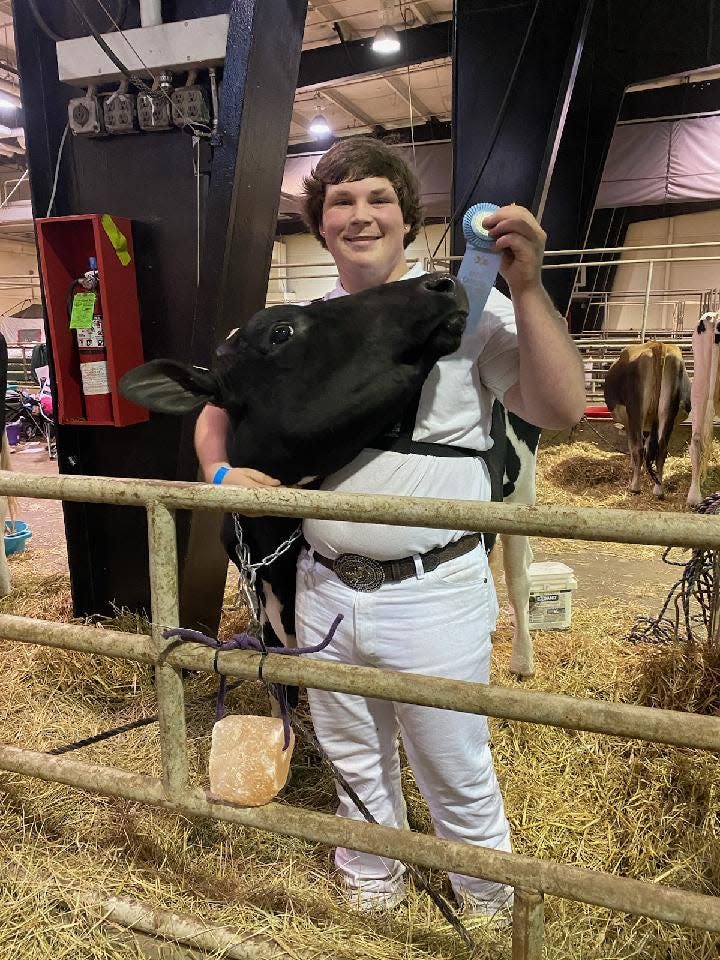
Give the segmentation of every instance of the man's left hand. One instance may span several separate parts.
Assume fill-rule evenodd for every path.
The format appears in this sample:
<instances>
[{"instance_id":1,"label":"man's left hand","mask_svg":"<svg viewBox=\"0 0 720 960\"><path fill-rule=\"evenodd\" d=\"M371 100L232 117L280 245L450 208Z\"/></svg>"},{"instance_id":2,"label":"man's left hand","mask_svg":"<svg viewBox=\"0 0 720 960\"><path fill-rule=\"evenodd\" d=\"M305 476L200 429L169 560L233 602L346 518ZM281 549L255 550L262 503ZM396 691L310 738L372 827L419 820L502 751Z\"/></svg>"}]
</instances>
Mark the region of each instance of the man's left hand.
<instances>
[{"instance_id":1,"label":"man's left hand","mask_svg":"<svg viewBox=\"0 0 720 960\"><path fill-rule=\"evenodd\" d=\"M546 234L532 213L524 207L510 203L484 218L482 224L495 241L496 250L502 251L500 273L509 285L512 294L516 296L529 289L541 286L541 267L545 250Z\"/></svg>"}]
</instances>

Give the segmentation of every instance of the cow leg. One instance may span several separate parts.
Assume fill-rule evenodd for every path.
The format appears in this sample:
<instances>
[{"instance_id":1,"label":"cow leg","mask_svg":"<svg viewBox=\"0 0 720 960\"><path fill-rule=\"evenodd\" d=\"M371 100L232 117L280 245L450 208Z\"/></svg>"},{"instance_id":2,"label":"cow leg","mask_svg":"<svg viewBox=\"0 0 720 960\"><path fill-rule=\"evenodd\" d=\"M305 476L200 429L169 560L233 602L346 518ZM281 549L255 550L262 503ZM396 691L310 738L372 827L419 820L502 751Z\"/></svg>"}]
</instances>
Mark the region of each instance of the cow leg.
<instances>
[{"instance_id":1,"label":"cow leg","mask_svg":"<svg viewBox=\"0 0 720 960\"><path fill-rule=\"evenodd\" d=\"M707 447L706 448L705 439L701 432L693 432L690 443L689 452L691 464L691 482L687 498L687 502L688 506L695 507L702 501L701 486L701 482Z\"/></svg>"},{"instance_id":2,"label":"cow leg","mask_svg":"<svg viewBox=\"0 0 720 960\"><path fill-rule=\"evenodd\" d=\"M631 493L638 494L642 491L640 485L642 467L644 459L645 447L642 430L635 428L632 432L628 431L628 448L631 460L631 465L632 473L628 488Z\"/></svg>"},{"instance_id":3,"label":"cow leg","mask_svg":"<svg viewBox=\"0 0 720 960\"><path fill-rule=\"evenodd\" d=\"M534 558L528 537L515 535L501 535L503 551L503 564L508 597L513 611L514 627L511 658L509 668L511 673L523 678L528 678L534 675L534 663L533 646L529 628L529 606L530 584L529 568Z\"/></svg>"}]
</instances>

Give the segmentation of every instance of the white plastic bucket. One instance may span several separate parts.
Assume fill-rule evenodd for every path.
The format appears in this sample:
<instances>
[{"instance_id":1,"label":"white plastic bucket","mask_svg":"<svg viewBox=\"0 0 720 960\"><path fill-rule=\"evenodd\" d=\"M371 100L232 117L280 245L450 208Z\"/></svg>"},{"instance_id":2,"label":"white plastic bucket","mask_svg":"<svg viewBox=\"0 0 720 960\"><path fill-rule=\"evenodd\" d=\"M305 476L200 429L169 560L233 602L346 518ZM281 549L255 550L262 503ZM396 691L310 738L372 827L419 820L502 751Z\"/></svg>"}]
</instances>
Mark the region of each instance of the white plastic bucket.
<instances>
[{"instance_id":1,"label":"white plastic bucket","mask_svg":"<svg viewBox=\"0 0 720 960\"><path fill-rule=\"evenodd\" d=\"M577 581L572 568L561 562L555 561L532 562L529 570L530 580L529 625L530 630L568 630L571 624L572 602L572 591L577 588Z\"/></svg>"}]
</instances>

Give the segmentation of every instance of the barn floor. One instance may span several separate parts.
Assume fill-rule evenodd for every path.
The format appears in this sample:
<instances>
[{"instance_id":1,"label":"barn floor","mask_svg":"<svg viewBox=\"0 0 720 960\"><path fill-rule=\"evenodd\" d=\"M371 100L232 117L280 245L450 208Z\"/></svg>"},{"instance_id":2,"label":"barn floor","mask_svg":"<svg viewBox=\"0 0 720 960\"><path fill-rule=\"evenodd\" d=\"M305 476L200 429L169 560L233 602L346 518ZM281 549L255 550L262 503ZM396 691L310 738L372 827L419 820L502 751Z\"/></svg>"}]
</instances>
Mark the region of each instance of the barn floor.
<instances>
[{"instance_id":1,"label":"barn floor","mask_svg":"<svg viewBox=\"0 0 720 960\"><path fill-rule=\"evenodd\" d=\"M388 916L358 916L347 909L332 876L331 852L324 846L206 821L194 823L128 802L98 799L61 786L0 774L0 960L148 958L183 960L191 953L120 933L78 905L82 890L135 897L151 906L190 913L274 943L283 957L388 960L466 960L469 954L426 897L411 889L408 903ZM492 721L494 753L516 852L639 878L651 878L701 892L720 895L720 760L704 753L530 725ZM720 713L720 662L689 663L680 646L631 645L624 639L637 613L656 613L678 571L661 563L659 548L546 540L534 541L536 559L560 559L573 568L578 579L570 631L535 633L537 676L521 686L601 699ZM155 711L151 672L139 666L0 641L4 667L0 696L0 740L44 750ZM547 960L715 960L720 952L720 937L556 899L547 898ZM599 437L580 436L570 445L561 436L542 449L539 464L539 501L681 511L689 472L686 458L676 456L668 463L669 495L663 504L625 494L627 459ZM32 548L10 562L16 589L0 605L1 611L59 620L71 618L69 590L58 539L63 527L59 506L52 504L31 513L28 499L19 513L37 529ZM78 752L77 758L157 775L158 739L152 726ZM289 803L331 813L335 805L333 785L313 752L301 743L296 749L292 778L281 798ZM192 775L204 783L211 722L208 708L188 708ZM510 960L510 936L475 924L476 960ZM495 642L493 683L519 686L507 673L511 629L504 609ZM229 701L234 713L266 712L266 698L259 684L245 684ZM412 829L428 832L432 826L409 770L403 772ZM188 677L187 700L213 689L211 680ZM720 457L717 452L706 489L720 490ZM222 624L225 634L239 629L238 615L228 611ZM445 876L427 873L436 890L449 893ZM51 472L55 465L38 457L32 469ZM144 629L132 618L124 617L120 629Z\"/></svg>"}]
</instances>

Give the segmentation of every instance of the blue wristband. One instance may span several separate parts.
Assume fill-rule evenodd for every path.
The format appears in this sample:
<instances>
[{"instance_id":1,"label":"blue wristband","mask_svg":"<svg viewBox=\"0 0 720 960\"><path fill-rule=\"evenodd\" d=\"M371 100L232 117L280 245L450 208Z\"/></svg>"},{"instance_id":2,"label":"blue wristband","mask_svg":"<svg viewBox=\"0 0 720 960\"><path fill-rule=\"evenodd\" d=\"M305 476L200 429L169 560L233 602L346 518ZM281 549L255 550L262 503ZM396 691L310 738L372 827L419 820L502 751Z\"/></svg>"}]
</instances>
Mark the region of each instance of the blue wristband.
<instances>
[{"instance_id":1,"label":"blue wristband","mask_svg":"<svg viewBox=\"0 0 720 960\"><path fill-rule=\"evenodd\" d=\"M221 485L225 476L233 469L229 466L220 466L216 471L212 478L212 484Z\"/></svg>"}]
</instances>

